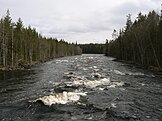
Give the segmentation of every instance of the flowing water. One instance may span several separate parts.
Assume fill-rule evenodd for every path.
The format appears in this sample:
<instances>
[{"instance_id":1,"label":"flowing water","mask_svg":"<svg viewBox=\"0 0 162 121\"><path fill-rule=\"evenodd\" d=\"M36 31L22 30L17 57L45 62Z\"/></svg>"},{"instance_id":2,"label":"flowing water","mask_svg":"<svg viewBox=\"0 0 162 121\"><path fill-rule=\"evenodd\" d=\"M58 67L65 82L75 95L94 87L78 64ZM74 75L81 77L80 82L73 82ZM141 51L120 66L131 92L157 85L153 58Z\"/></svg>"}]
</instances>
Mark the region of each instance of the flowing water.
<instances>
[{"instance_id":1,"label":"flowing water","mask_svg":"<svg viewBox=\"0 0 162 121\"><path fill-rule=\"evenodd\" d=\"M162 121L162 77L153 73L132 65L113 61L113 58L102 56L104 55L84 55L80 56L66 57L53 60L42 64L36 65L30 69L26 70L7 72L0 72L0 120L5 121L88 121L86 120L95 121Z\"/></svg>"}]
</instances>

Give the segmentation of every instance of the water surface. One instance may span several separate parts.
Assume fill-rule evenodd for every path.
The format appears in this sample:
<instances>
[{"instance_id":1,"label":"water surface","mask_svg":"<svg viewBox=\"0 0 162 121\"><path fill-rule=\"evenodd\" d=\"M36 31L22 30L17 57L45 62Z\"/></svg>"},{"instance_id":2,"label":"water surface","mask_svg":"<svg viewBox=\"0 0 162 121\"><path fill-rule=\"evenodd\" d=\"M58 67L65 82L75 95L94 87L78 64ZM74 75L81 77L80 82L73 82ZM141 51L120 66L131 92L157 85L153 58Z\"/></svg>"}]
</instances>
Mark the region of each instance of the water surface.
<instances>
[{"instance_id":1,"label":"water surface","mask_svg":"<svg viewBox=\"0 0 162 121\"><path fill-rule=\"evenodd\" d=\"M85 121L89 120L94 121L162 121L162 78L158 75L135 66L129 64L125 64L118 62L114 62L112 58L101 55L84 55L80 56L67 57L61 58L50 61L43 64L37 65L28 70L15 71L11 72L0 72L0 120L5 121L74 121ZM66 104L54 104L51 106L47 106L40 102L32 102L41 97L53 94L60 93L64 91L69 92L87 92L87 96L80 97L79 101L75 102L71 102ZM111 82L124 82L124 85L115 87L111 85L99 85L95 87L91 88L84 85L80 85L75 87L68 87L65 82L70 82L74 81L74 76L76 81L81 79L94 81L96 80L107 79L109 78Z\"/></svg>"}]
</instances>

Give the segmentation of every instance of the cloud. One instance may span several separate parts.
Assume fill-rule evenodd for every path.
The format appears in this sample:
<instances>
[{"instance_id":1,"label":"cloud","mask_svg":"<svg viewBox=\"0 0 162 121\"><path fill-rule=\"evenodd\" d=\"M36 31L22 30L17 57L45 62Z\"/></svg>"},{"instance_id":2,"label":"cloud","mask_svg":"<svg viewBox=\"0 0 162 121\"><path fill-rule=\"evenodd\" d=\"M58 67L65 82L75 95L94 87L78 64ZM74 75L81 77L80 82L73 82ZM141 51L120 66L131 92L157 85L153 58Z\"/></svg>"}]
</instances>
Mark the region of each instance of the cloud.
<instances>
[{"instance_id":1,"label":"cloud","mask_svg":"<svg viewBox=\"0 0 162 121\"><path fill-rule=\"evenodd\" d=\"M160 8L161 0L113 0L115 1L109 0L33 0L29 0L25 1L19 0L0 0L0 15L4 15L7 9L9 8L11 12L11 15L14 21L18 21L17 20L20 16L24 22L25 26L30 25L36 28L39 32L45 36L52 37L63 38L69 42L73 42L78 41L78 43L88 43L105 42L106 37L107 38L111 39L112 30L116 29L118 30L124 26L126 21L126 15L130 13L134 16L131 17L135 18L137 14L141 11L141 12L146 13L154 9L157 11L161 9Z\"/></svg>"}]
</instances>

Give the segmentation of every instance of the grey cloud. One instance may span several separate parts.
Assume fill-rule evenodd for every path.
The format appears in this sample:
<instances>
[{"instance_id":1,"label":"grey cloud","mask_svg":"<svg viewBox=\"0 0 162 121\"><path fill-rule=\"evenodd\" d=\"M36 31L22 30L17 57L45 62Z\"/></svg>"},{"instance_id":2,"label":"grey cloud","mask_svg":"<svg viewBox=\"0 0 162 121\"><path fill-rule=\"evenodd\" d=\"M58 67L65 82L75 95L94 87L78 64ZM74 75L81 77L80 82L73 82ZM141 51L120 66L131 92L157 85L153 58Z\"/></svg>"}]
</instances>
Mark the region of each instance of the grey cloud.
<instances>
[{"instance_id":1,"label":"grey cloud","mask_svg":"<svg viewBox=\"0 0 162 121\"><path fill-rule=\"evenodd\" d=\"M139 5L132 3L134 2L128 2L124 3L116 7L112 10L112 13L116 15L117 16L124 16L130 13L133 14L137 12L139 10L140 12L140 6L137 6Z\"/></svg>"},{"instance_id":2,"label":"grey cloud","mask_svg":"<svg viewBox=\"0 0 162 121\"><path fill-rule=\"evenodd\" d=\"M21 17L25 25L30 25L36 28L39 32L45 36L51 37L64 38L64 39L72 42L77 40L79 43L100 42L104 42L106 38L111 38L111 34L114 29L118 29L122 28L125 24L127 14L130 13L136 16L138 12L142 11L147 12L152 9L160 9L161 0L113 0L115 1L109 0L29 0L25 1L19 0L0 0L0 8L1 14L5 14L6 10L9 8L12 16L15 21L19 17Z\"/></svg>"},{"instance_id":3,"label":"grey cloud","mask_svg":"<svg viewBox=\"0 0 162 121\"><path fill-rule=\"evenodd\" d=\"M158 0L147 0L149 1L143 0L135 0L137 1L133 1L125 2L113 8L115 9L112 9L112 13L115 13L113 14L121 16L125 15L129 14L129 13L134 15L139 13L140 12L148 13L150 11L154 9L156 9ZM155 4L156 2L156 6ZM159 5L160 7L160 4Z\"/></svg>"}]
</instances>

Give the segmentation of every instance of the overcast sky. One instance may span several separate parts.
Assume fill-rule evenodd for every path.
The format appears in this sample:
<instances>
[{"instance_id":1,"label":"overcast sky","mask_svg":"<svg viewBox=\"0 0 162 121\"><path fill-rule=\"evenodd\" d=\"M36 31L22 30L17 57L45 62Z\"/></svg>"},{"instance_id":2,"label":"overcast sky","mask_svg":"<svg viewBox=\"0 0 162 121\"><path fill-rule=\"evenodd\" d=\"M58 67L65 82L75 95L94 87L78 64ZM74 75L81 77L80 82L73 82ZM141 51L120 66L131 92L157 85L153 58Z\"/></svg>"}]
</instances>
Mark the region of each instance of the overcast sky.
<instances>
[{"instance_id":1,"label":"overcast sky","mask_svg":"<svg viewBox=\"0 0 162 121\"><path fill-rule=\"evenodd\" d=\"M30 25L36 28L38 32L40 32L43 36L50 37L55 37L59 39L62 38L69 42L88 43L105 43L106 38L111 40L111 36L114 29L118 30L124 26L126 21L126 14L132 14L132 18L135 18L139 12L146 13L152 10L154 10L159 13L161 6L162 0L0 0L0 16L5 15L7 9L9 9L14 22L20 17L23 21L25 26Z\"/></svg>"}]
</instances>

